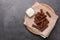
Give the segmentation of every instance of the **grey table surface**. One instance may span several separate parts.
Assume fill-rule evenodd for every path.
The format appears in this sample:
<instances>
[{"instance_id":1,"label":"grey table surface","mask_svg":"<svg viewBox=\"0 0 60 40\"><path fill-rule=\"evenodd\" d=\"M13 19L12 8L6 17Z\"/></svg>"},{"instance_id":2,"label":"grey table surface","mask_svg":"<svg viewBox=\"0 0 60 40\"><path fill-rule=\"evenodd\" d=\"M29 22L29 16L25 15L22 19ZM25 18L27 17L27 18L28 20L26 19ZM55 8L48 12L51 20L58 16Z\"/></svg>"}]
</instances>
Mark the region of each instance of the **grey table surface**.
<instances>
[{"instance_id":1,"label":"grey table surface","mask_svg":"<svg viewBox=\"0 0 60 40\"><path fill-rule=\"evenodd\" d=\"M51 6L55 11L58 16L60 16L60 0L0 0L0 40L60 40L60 17L58 20L55 26L55 27L48 38L45 39L40 36L35 35L29 32L23 24L24 20L23 20L26 9L32 6L36 1L39 2L45 3Z\"/></svg>"}]
</instances>

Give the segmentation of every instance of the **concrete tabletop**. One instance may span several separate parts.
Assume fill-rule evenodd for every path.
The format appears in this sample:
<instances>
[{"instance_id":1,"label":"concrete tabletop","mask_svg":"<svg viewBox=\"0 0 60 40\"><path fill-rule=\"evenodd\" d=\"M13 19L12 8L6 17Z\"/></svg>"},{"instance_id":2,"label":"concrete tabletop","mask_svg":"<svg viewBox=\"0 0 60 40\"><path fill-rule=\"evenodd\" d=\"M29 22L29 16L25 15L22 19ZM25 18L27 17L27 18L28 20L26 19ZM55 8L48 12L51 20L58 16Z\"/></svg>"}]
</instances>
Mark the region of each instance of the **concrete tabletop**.
<instances>
[{"instance_id":1,"label":"concrete tabletop","mask_svg":"<svg viewBox=\"0 0 60 40\"><path fill-rule=\"evenodd\" d=\"M48 4L49 5L53 8L58 16L60 16L60 0L0 0L0 40L60 40L60 17L58 20L55 26L55 27L48 38L45 39L40 36L35 35L28 31L24 25L23 24L24 20L23 20L26 9L32 6L36 1Z\"/></svg>"}]
</instances>

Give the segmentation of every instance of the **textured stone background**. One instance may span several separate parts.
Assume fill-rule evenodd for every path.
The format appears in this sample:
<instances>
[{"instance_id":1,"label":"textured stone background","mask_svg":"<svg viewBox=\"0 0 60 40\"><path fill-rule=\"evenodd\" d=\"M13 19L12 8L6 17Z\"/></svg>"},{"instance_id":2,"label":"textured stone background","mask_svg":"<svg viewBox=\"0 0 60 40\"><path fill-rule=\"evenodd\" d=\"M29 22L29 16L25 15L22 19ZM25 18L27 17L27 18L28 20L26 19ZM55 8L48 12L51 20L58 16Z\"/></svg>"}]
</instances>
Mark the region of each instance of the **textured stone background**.
<instances>
[{"instance_id":1,"label":"textured stone background","mask_svg":"<svg viewBox=\"0 0 60 40\"><path fill-rule=\"evenodd\" d=\"M51 6L55 11L58 16L60 16L60 0L0 0L0 40L60 40L60 17L58 20L56 24L54 29L48 38L44 39L41 37L33 34L28 31L23 24L24 21L23 20L26 9L32 6L36 1L45 3Z\"/></svg>"}]
</instances>

